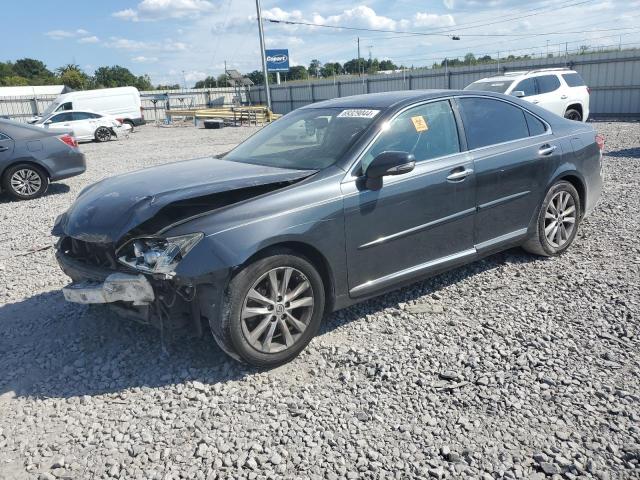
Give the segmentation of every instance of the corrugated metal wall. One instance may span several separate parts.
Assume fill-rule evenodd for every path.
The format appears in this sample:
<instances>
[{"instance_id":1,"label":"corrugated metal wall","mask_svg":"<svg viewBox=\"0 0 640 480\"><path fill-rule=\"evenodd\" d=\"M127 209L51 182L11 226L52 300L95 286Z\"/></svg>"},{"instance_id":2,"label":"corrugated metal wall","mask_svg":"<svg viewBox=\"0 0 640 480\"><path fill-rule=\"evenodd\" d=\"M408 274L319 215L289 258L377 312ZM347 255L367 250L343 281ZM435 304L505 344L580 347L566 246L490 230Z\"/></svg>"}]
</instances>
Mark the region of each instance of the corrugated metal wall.
<instances>
[{"instance_id":1,"label":"corrugated metal wall","mask_svg":"<svg viewBox=\"0 0 640 480\"><path fill-rule=\"evenodd\" d=\"M314 102L344 96L387 91L444 88L461 89L476 80L499 72L540 68L569 66L579 72L591 89L591 112L593 117L640 118L640 50L625 50L618 52L598 53L551 58L535 59L507 63L445 69L428 69L408 71L389 75L377 75L361 77L342 77L311 82L291 82L287 84L271 86L273 110L277 113L285 113ZM178 90L169 92L194 94L193 99L171 99L171 108L200 108L209 106L230 105L236 101L236 90L230 88ZM23 121L43 110L57 97L50 95L0 98L0 115ZM165 119L164 102L157 102L155 108L152 100L143 98L142 103L146 119L152 121ZM253 87L247 91L243 91L239 100L243 103L264 104L266 100L263 87ZM166 91L152 91L140 93L166 93Z\"/></svg>"},{"instance_id":2,"label":"corrugated metal wall","mask_svg":"<svg viewBox=\"0 0 640 480\"><path fill-rule=\"evenodd\" d=\"M445 88L462 89L475 80L501 72L509 71L568 66L579 72L591 89L591 101L590 108L593 117L632 118L640 118L640 50L624 50L617 52L597 53L564 57L533 59L507 63L445 69L429 69L408 71L389 75L381 75L332 79L310 82L290 82L284 85L272 85L271 90L273 109L276 113L286 113L307 104L331 98L368 93L402 90ZM254 100L265 104L264 88L255 86L251 93Z\"/></svg>"}]
</instances>

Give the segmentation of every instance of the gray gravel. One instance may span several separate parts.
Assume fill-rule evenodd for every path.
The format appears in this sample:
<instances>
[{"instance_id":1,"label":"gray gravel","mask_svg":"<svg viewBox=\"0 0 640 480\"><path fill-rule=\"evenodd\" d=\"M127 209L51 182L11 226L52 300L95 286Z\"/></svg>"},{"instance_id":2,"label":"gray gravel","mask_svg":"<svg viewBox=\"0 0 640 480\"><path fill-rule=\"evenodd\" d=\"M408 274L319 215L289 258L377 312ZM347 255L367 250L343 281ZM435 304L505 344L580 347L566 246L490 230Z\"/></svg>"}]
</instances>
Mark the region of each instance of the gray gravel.
<instances>
[{"instance_id":1,"label":"gray gravel","mask_svg":"<svg viewBox=\"0 0 640 480\"><path fill-rule=\"evenodd\" d=\"M607 140L605 193L595 213L582 224L574 246L561 258L543 260L514 249L332 315L320 335L297 360L272 371L258 372L230 361L210 339L173 338L169 356L163 356L158 333L96 309L65 303L59 290L67 281L53 261L49 232L55 216L64 210L82 187L105 176L172 160L222 152L256 129L243 128L207 131L190 128L142 128L126 140L81 146L88 158L88 173L53 186L49 195L39 200L17 203L0 198L0 478L118 478L122 479L303 478L315 479L362 478L640 478L640 164L640 123L603 123L596 125Z\"/></svg>"}]
</instances>

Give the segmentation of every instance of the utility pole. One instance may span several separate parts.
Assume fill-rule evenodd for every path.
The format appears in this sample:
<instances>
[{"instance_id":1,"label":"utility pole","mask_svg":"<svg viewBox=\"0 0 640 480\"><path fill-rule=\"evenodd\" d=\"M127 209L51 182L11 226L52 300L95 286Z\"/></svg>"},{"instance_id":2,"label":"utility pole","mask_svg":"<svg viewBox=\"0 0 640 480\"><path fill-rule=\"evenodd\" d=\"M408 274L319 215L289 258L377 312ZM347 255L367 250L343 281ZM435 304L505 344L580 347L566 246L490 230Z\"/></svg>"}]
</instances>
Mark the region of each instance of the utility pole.
<instances>
[{"instance_id":1,"label":"utility pole","mask_svg":"<svg viewBox=\"0 0 640 480\"><path fill-rule=\"evenodd\" d=\"M360 49L360 40L358 36L357 39L357 54L358 62L357 60L358 71L358 75L361 76L361 63L360 58L361 60Z\"/></svg>"},{"instance_id":2,"label":"utility pole","mask_svg":"<svg viewBox=\"0 0 640 480\"><path fill-rule=\"evenodd\" d=\"M271 98L269 86L267 67L265 49L265 45L263 27L260 0L256 0L257 17L258 23L260 44L262 65L264 80L264 86L266 95L267 107L271 111Z\"/></svg>"}]
</instances>

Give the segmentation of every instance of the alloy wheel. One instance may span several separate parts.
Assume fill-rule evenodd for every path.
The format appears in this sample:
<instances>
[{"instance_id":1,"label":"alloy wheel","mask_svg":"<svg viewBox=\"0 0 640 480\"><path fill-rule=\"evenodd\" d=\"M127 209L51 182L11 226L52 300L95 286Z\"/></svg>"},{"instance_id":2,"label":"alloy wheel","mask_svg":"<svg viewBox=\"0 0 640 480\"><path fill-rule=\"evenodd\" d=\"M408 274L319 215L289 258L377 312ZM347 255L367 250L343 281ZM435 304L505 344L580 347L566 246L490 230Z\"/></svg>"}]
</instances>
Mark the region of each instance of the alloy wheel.
<instances>
[{"instance_id":1,"label":"alloy wheel","mask_svg":"<svg viewBox=\"0 0 640 480\"><path fill-rule=\"evenodd\" d=\"M105 127L100 127L96 132L96 138L101 142L105 142L111 139L111 134L109 130Z\"/></svg>"},{"instance_id":2,"label":"alloy wheel","mask_svg":"<svg viewBox=\"0 0 640 480\"><path fill-rule=\"evenodd\" d=\"M31 196L36 194L40 189L42 185L42 179L38 172L30 169L24 168L13 173L10 180L11 188L17 193L24 196Z\"/></svg>"},{"instance_id":3,"label":"alloy wheel","mask_svg":"<svg viewBox=\"0 0 640 480\"><path fill-rule=\"evenodd\" d=\"M298 269L291 267L279 267L266 272L255 282L246 295L241 313L242 330L245 338L252 347L263 353L276 353L290 348L301 338L308 325L313 313L314 303L314 296L312 287L307 277Z\"/></svg>"},{"instance_id":4,"label":"alloy wheel","mask_svg":"<svg viewBox=\"0 0 640 480\"><path fill-rule=\"evenodd\" d=\"M554 195L549 203L545 212L545 236L549 244L555 248L561 248L568 242L572 235L575 228L576 220L576 207L574 198L568 191L560 191Z\"/></svg>"}]
</instances>

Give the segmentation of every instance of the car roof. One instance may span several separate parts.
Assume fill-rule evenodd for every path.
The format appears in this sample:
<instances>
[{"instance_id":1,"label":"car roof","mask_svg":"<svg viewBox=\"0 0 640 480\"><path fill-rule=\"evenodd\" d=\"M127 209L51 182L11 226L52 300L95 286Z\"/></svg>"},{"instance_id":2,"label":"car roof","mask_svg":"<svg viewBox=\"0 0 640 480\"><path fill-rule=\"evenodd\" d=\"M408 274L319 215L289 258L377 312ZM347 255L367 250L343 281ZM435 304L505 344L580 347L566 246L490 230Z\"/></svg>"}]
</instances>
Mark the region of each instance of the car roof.
<instances>
[{"instance_id":1,"label":"car roof","mask_svg":"<svg viewBox=\"0 0 640 480\"><path fill-rule=\"evenodd\" d=\"M400 91L396 91L366 94L343 97L322 101L301 107L301 109L318 108L359 108L386 109L397 106L414 103L420 101L452 96L455 95L465 95L468 93L460 90L404 90Z\"/></svg>"},{"instance_id":2,"label":"car roof","mask_svg":"<svg viewBox=\"0 0 640 480\"><path fill-rule=\"evenodd\" d=\"M566 68L549 68L545 69L538 69L522 71L505 72L504 74L487 77L479 79L473 82L482 82L505 81L515 81L526 77L547 75L554 74L566 74L577 73L577 71Z\"/></svg>"},{"instance_id":3,"label":"car roof","mask_svg":"<svg viewBox=\"0 0 640 480\"><path fill-rule=\"evenodd\" d=\"M49 136L62 134L64 132L57 131L54 133L42 128L19 122L12 120L0 119L0 130L7 134L15 140L31 138L45 137Z\"/></svg>"}]
</instances>

